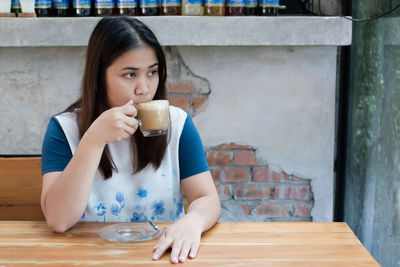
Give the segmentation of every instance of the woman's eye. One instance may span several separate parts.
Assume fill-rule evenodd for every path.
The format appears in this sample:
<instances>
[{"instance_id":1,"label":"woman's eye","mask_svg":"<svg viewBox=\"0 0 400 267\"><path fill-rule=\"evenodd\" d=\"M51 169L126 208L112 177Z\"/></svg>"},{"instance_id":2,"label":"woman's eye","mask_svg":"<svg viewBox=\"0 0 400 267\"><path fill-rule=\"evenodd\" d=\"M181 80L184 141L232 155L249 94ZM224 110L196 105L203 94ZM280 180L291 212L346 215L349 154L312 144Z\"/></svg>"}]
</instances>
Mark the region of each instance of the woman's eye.
<instances>
[{"instance_id":1,"label":"woman's eye","mask_svg":"<svg viewBox=\"0 0 400 267\"><path fill-rule=\"evenodd\" d=\"M134 78L136 76L135 73L132 72L127 74L126 73L125 77L130 78Z\"/></svg>"},{"instance_id":2,"label":"woman's eye","mask_svg":"<svg viewBox=\"0 0 400 267\"><path fill-rule=\"evenodd\" d=\"M157 70L153 70L149 72L149 76L154 76L157 72Z\"/></svg>"}]
</instances>

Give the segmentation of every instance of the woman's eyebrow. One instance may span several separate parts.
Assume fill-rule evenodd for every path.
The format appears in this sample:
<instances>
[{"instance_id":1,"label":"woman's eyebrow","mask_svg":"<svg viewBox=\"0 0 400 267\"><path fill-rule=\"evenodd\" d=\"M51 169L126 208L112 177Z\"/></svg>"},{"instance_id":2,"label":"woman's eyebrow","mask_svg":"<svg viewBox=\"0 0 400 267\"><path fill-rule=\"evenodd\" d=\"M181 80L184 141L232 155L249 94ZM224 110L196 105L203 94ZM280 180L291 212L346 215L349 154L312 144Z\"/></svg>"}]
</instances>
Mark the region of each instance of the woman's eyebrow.
<instances>
[{"instance_id":1,"label":"woman's eyebrow","mask_svg":"<svg viewBox=\"0 0 400 267\"><path fill-rule=\"evenodd\" d=\"M155 63L151 65L147 68L151 68L159 65L158 64L158 63Z\"/></svg>"},{"instance_id":2,"label":"woman's eyebrow","mask_svg":"<svg viewBox=\"0 0 400 267\"><path fill-rule=\"evenodd\" d=\"M139 68L133 67L127 66L129 67L125 67L120 70L139 70Z\"/></svg>"},{"instance_id":3,"label":"woman's eyebrow","mask_svg":"<svg viewBox=\"0 0 400 267\"><path fill-rule=\"evenodd\" d=\"M128 66L121 69L122 70L139 70L140 68ZM151 65L147 68L151 68L159 65L158 64L158 63L155 63Z\"/></svg>"}]
</instances>

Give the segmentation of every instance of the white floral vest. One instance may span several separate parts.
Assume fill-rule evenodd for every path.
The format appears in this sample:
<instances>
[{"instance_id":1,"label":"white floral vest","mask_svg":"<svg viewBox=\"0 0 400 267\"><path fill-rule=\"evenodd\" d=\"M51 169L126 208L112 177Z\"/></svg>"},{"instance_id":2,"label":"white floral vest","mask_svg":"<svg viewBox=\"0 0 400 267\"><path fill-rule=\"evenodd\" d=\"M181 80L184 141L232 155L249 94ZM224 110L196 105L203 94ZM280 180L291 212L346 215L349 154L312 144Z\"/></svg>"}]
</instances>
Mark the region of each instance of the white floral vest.
<instances>
[{"instance_id":1,"label":"white floral vest","mask_svg":"<svg viewBox=\"0 0 400 267\"><path fill-rule=\"evenodd\" d=\"M111 156L119 172L114 172L111 178L105 180L100 171L96 171L95 177L86 210L82 216L81 221L93 222L130 222L145 221L149 219L156 221L163 221L170 222L175 221L184 215L182 199L180 188L179 161L178 155L179 139L182 132L186 117L186 112L176 107L170 106L171 131L169 143L160 167L156 170L149 165L139 173L132 175L132 164L129 138L121 141L108 144ZM56 116L67 138L72 154L74 154L80 140L76 114L70 112Z\"/></svg>"}]
</instances>

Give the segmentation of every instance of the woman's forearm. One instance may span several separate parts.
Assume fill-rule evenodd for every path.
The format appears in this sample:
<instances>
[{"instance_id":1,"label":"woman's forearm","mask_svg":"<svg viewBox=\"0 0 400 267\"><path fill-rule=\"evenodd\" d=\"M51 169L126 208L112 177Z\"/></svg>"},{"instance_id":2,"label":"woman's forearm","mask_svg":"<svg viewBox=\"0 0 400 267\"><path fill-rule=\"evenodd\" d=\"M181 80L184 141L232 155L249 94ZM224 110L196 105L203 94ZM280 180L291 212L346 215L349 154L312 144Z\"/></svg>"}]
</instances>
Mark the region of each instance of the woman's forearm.
<instances>
[{"instance_id":1,"label":"woman's forearm","mask_svg":"<svg viewBox=\"0 0 400 267\"><path fill-rule=\"evenodd\" d=\"M200 226L202 232L203 232L211 228L218 220L220 216L221 212L221 208L219 199L217 195L207 195L196 199L192 201L188 207L187 213L185 217L193 218L196 223Z\"/></svg>"},{"instance_id":2,"label":"woman's forearm","mask_svg":"<svg viewBox=\"0 0 400 267\"><path fill-rule=\"evenodd\" d=\"M48 190L44 198L42 205L43 209L48 224L55 232L64 232L74 225L81 217L87 205L93 182L104 148L104 145L91 142L90 138L84 135L67 167L56 179Z\"/></svg>"}]
</instances>

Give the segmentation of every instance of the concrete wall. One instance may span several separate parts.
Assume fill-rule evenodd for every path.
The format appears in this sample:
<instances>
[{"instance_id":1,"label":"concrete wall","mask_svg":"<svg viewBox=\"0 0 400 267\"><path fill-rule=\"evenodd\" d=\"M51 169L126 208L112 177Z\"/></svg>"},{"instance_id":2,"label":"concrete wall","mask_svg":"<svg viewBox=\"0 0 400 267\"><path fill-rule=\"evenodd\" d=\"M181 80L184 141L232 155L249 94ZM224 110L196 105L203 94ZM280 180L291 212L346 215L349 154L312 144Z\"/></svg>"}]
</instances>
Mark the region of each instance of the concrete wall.
<instances>
[{"instance_id":1,"label":"concrete wall","mask_svg":"<svg viewBox=\"0 0 400 267\"><path fill-rule=\"evenodd\" d=\"M191 113L202 137L207 153L222 144L238 144L253 152L256 161L249 169L248 180L225 184L231 191L227 200L222 220L232 220L232 215L246 205L255 211L248 210L236 219L243 220L272 220L271 216L260 214L260 209L266 210L265 206L257 208L258 204L272 203L282 205L282 211L274 213L279 220L300 220L331 221L333 210L333 181L335 102L336 46L306 47L265 47L245 46L241 47L173 47L167 49L170 72L170 86L177 82L180 88L185 81L193 87L189 92L171 89L173 97L188 104L185 108ZM84 61L85 47L42 47L38 48L0 48L0 122L0 154L40 154L42 138L46 128L46 121L51 115L61 111L77 97ZM293 203L287 188L297 182L288 177L299 177L308 192L299 203L306 203L312 214L288 215ZM257 195L250 204L248 199L240 202L240 194L234 186L241 185L267 189L271 185L282 188L273 200ZM282 180L253 180L256 166L281 174ZM194 108L194 99L198 96L202 99L201 104ZM235 167L250 164L244 162ZM235 151L229 150L232 157Z\"/></svg>"}]
</instances>

